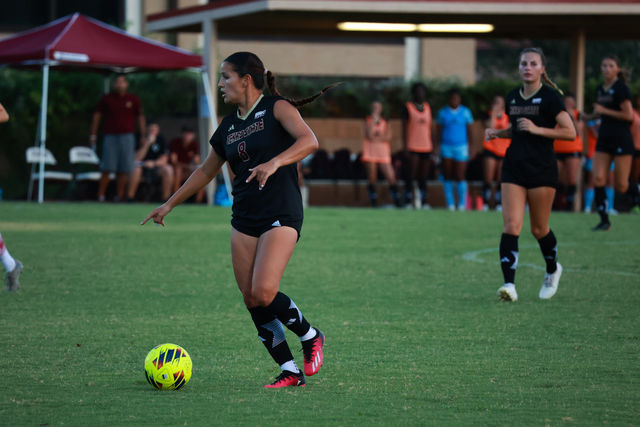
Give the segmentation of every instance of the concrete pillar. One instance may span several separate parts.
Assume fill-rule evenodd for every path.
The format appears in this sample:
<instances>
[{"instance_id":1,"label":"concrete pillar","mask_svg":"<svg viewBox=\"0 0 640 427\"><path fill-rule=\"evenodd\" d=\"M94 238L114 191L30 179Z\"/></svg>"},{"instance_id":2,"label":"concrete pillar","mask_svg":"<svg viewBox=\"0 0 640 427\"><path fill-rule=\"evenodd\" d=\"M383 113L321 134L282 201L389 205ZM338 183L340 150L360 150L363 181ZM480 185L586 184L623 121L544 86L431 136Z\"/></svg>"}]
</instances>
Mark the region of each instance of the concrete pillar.
<instances>
[{"instance_id":1,"label":"concrete pillar","mask_svg":"<svg viewBox=\"0 0 640 427\"><path fill-rule=\"evenodd\" d=\"M584 111L584 95L585 73L586 49L586 31L581 27L572 37L571 45L570 66L570 83L571 91L575 94L576 98L577 106L580 111Z\"/></svg>"},{"instance_id":2,"label":"concrete pillar","mask_svg":"<svg viewBox=\"0 0 640 427\"><path fill-rule=\"evenodd\" d=\"M405 43L405 68L404 77L407 82L421 77L421 54L422 46L421 39L417 37L407 37L404 39Z\"/></svg>"},{"instance_id":3,"label":"concrete pillar","mask_svg":"<svg viewBox=\"0 0 640 427\"><path fill-rule=\"evenodd\" d=\"M581 27L573 36L571 43L570 66L570 84L571 90L575 95L578 111L584 111L585 74L586 52L586 31ZM582 203L583 183L581 177L582 171L578 172L577 188L573 212L580 212ZM587 144L586 131L581 136L583 144Z\"/></svg>"},{"instance_id":4,"label":"concrete pillar","mask_svg":"<svg viewBox=\"0 0 640 427\"><path fill-rule=\"evenodd\" d=\"M127 32L134 35L141 36L142 34L143 9L142 0L125 0L125 23Z\"/></svg>"},{"instance_id":5,"label":"concrete pillar","mask_svg":"<svg viewBox=\"0 0 640 427\"><path fill-rule=\"evenodd\" d=\"M209 86L211 89L211 102L208 107L209 111L209 118L205 127L208 131L205 137L201 134L200 138L202 158L204 160L212 148L208 142L217 127L218 122L217 117L217 90L218 62L217 58L218 42L217 30L215 21L206 18L202 23L203 40L204 44L202 55L205 69L209 80ZM213 205L213 198L216 188L216 180L214 179L207 186L206 192L209 203ZM225 164L223 167L223 172L225 176L225 181L230 189L230 182Z\"/></svg>"},{"instance_id":6,"label":"concrete pillar","mask_svg":"<svg viewBox=\"0 0 640 427\"><path fill-rule=\"evenodd\" d=\"M213 105L214 111L210 111L211 119L209 122L209 130L208 134L212 135L217 125L217 99L216 94L218 70L219 65L217 60L218 40L216 25L215 21L205 19L202 24L204 43L203 51L202 53L204 65L209 77L210 85L214 94L213 99Z\"/></svg>"}]
</instances>

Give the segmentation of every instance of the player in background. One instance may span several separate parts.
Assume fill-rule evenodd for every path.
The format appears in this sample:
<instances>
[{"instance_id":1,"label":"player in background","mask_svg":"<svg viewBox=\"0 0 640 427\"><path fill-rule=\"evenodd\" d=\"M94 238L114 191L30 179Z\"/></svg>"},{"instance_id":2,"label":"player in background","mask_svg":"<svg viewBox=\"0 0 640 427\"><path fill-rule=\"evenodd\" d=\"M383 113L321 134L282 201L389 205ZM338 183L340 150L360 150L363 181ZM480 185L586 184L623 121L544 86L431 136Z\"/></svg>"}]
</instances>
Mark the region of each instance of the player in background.
<instances>
[{"instance_id":1,"label":"player in background","mask_svg":"<svg viewBox=\"0 0 640 427\"><path fill-rule=\"evenodd\" d=\"M615 55L606 55L601 62L601 70L604 82L597 87L596 94L596 102L593 107L593 114L586 118L601 117L601 123L593 163L595 203L601 220L592 230L597 231L606 231L610 229L611 225L607 209L605 186L609 169L613 161L615 165L614 172L614 184L615 190L622 199L626 198L626 193L628 188L634 145L630 129L630 124L633 119L633 108L631 102L631 94L625 83L619 60Z\"/></svg>"},{"instance_id":2,"label":"player in background","mask_svg":"<svg viewBox=\"0 0 640 427\"><path fill-rule=\"evenodd\" d=\"M635 109L633 110L634 116L631 126L631 132L634 145L634 151L629 182L629 195L631 200L632 212L636 213L640 212L640 96L636 96L635 101Z\"/></svg>"},{"instance_id":3,"label":"player in background","mask_svg":"<svg viewBox=\"0 0 640 427\"><path fill-rule=\"evenodd\" d=\"M311 326L293 301L279 290L280 281L300 235L303 217L303 207L299 188L296 163L317 149L317 139L296 108L314 100L331 86L311 97L298 101L289 100L280 96L275 86L275 78L254 53L237 51L221 63L221 76L218 83L224 102L237 105L237 109L223 119L210 141L213 148L206 159L165 203L151 212L142 222L142 225L152 218L154 223L164 225L164 218L175 207L212 181L226 160L234 173L231 245L232 263L237 283L261 340L282 371L273 383L264 387L271 388L305 385L305 376L296 365L285 337L284 324L301 338L304 357L304 371L307 376L316 374L323 363L324 334ZM266 84L272 96L264 96L262 91Z\"/></svg>"},{"instance_id":4,"label":"player in background","mask_svg":"<svg viewBox=\"0 0 640 427\"><path fill-rule=\"evenodd\" d=\"M559 139L554 140L554 151L557 157L560 187L557 195L564 198L566 210L572 211L575 207L575 197L577 189L577 182L581 166L581 158L583 149L582 136L584 125L580 113L577 109L577 104L575 98L572 94L566 94L564 97L565 108L571 117L576 128L576 138L570 141Z\"/></svg>"},{"instance_id":5,"label":"player in background","mask_svg":"<svg viewBox=\"0 0 640 427\"><path fill-rule=\"evenodd\" d=\"M378 166L389 183L389 188L394 204L399 208L401 203L396 182L395 172L392 167L391 151L390 147L391 133L391 128L388 124L387 120L382 116L383 108L382 104L375 100L371 105L371 114L365 118L362 162L364 163L367 174L368 182L368 192L371 204L373 207L377 206L377 199L376 184L378 176Z\"/></svg>"},{"instance_id":6,"label":"player in background","mask_svg":"<svg viewBox=\"0 0 640 427\"><path fill-rule=\"evenodd\" d=\"M417 205L413 200L414 182L417 181L422 209L429 209L428 198L427 180L433 148L431 135L432 117L430 105L426 100L427 94L427 87L421 83L414 83L411 88L412 101L406 103L402 112L403 146L407 163L405 170L405 187L404 202L406 206Z\"/></svg>"},{"instance_id":7,"label":"player in background","mask_svg":"<svg viewBox=\"0 0 640 427\"><path fill-rule=\"evenodd\" d=\"M466 201L468 188L465 175L469 158L469 149L470 127L473 122L471 111L461 103L461 93L456 89L449 90L448 105L439 110L437 118L437 123L440 157L442 161L442 170L444 177L444 191L447 206L449 210L455 210L454 188L453 184L455 180L455 191L457 195L457 202L458 210L462 211L466 210Z\"/></svg>"},{"instance_id":8,"label":"player in background","mask_svg":"<svg viewBox=\"0 0 640 427\"><path fill-rule=\"evenodd\" d=\"M531 232L538 241L546 266L546 272L539 294L540 299L549 299L556 293L563 268L557 261L557 240L549 225L549 219L554 199L558 178L557 162L553 150L553 139L573 140L576 135L575 127L558 94L559 89L548 77L545 70L546 60L540 48L525 48L519 56L519 72L523 85L509 94L506 99L511 126L505 130L486 129L485 134L486 139L501 138L511 138L511 143L506 153L502 168L503 230L499 249L504 285L497 290L500 299L506 301L518 301L515 285L515 276L518 260L518 240L522 227L527 201L529 206Z\"/></svg>"},{"instance_id":9,"label":"player in background","mask_svg":"<svg viewBox=\"0 0 640 427\"><path fill-rule=\"evenodd\" d=\"M483 158L483 176L484 180L482 193L483 201L483 209L488 210L490 201L493 193L494 206L496 210L501 210L501 193L500 188L502 163L507 149L510 143L510 139L506 138L496 138L489 140L485 138L483 142L484 153ZM508 129L509 125L509 118L505 111L505 101L503 96L494 96L486 127L498 130Z\"/></svg>"},{"instance_id":10,"label":"player in background","mask_svg":"<svg viewBox=\"0 0 640 427\"><path fill-rule=\"evenodd\" d=\"M11 292L17 290L20 286L19 277L23 269L23 265L20 261L13 258L10 254L5 244L1 234L0 235L0 259L6 271L6 276L7 290ZM9 121L9 115L1 103L0 105L0 124Z\"/></svg>"},{"instance_id":11,"label":"player in background","mask_svg":"<svg viewBox=\"0 0 640 427\"><path fill-rule=\"evenodd\" d=\"M586 130L587 142L584 153L585 157L584 168L587 174L587 180L584 195L584 209L585 213L591 213L594 198L593 169L593 159L597 142L599 129L601 121L599 118L592 118L586 122ZM613 208L615 193L613 188L614 176L613 177L614 164L611 164L607 179L607 185L605 189L609 214L618 214Z\"/></svg>"}]
</instances>

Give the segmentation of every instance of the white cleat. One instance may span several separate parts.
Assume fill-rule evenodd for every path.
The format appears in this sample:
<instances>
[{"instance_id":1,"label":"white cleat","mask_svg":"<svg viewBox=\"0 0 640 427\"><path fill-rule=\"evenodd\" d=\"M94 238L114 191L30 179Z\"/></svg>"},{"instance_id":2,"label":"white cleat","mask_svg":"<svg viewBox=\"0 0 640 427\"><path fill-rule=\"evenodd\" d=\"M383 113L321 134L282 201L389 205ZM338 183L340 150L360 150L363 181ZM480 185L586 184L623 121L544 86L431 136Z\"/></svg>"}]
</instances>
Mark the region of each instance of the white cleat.
<instances>
[{"instance_id":1,"label":"white cleat","mask_svg":"<svg viewBox=\"0 0 640 427\"><path fill-rule=\"evenodd\" d=\"M502 287L498 289L497 294L501 301L510 301L514 302L517 301L518 297L514 283L505 283Z\"/></svg>"},{"instance_id":2,"label":"white cleat","mask_svg":"<svg viewBox=\"0 0 640 427\"><path fill-rule=\"evenodd\" d=\"M557 262L557 268L555 272L551 274L545 273L544 281L539 293L539 299L549 299L554 296L557 291L560 278L562 274L563 269L561 265Z\"/></svg>"}]
</instances>

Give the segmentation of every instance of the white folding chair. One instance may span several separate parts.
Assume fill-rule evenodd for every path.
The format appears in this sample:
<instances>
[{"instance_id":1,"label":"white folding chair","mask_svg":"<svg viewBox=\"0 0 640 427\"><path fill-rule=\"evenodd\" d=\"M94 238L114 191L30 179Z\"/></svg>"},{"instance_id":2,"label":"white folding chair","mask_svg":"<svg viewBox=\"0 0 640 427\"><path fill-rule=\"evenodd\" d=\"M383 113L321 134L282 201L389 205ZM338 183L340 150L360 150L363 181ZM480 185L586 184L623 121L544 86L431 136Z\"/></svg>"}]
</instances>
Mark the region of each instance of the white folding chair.
<instances>
[{"instance_id":1,"label":"white folding chair","mask_svg":"<svg viewBox=\"0 0 640 427\"><path fill-rule=\"evenodd\" d=\"M98 181L101 177L101 172L97 170L87 171L80 171L79 165L92 165L96 167L100 164L100 160L95 152L90 147L84 146L75 146L70 149L69 154L69 161L76 172L74 174L74 179L77 181Z\"/></svg>"},{"instance_id":2,"label":"white folding chair","mask_svg":"<svg viewBox=\"0 0 640 427\"><path fill-rule=\"evenodd\" d=\"M54 166L58 163L52 153L46 148L42 149L38 146L26 148L26 162L31 164L31 169L28 192L28 200L32 200L33 182L40 179L39 165L42 159L44 159L44 164L48 166ZM49 170L45 170L43 177L44 180L66 181L69 182L73 179L73 173Z\"/></svg>"}]
</instances>

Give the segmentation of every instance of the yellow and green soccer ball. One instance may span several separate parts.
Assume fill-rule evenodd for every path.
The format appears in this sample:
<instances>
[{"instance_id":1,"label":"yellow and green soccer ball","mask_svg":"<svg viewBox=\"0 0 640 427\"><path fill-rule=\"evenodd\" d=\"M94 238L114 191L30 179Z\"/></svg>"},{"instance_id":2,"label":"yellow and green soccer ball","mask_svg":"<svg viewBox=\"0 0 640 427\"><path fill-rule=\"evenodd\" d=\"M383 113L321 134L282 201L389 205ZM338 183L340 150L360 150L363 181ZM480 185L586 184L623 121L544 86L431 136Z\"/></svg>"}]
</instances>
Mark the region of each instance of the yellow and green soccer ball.
<instances>
[{"instance_id":1,"label":"yellow and green soccer ball","mask_svg":"<svg viewBox=\"0 0 640 427\"><path fill-rule=\"evenodd\" d=\"M181 388L190 380L192 373L192 361L188 353L181 347L175 344L167 343L155 347L149 352L145 359L145 375L148 382L157 389L162 390L177 390Z\"/></svg>"}]
</instances>

